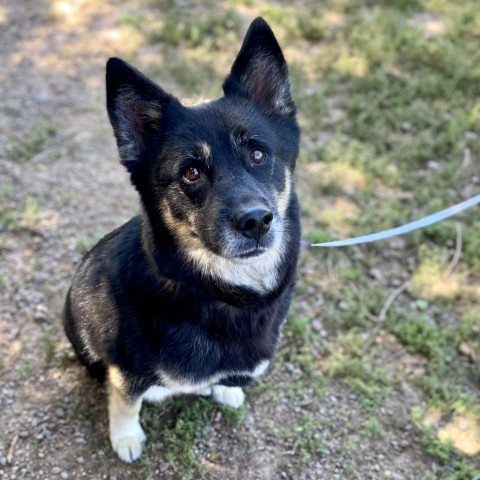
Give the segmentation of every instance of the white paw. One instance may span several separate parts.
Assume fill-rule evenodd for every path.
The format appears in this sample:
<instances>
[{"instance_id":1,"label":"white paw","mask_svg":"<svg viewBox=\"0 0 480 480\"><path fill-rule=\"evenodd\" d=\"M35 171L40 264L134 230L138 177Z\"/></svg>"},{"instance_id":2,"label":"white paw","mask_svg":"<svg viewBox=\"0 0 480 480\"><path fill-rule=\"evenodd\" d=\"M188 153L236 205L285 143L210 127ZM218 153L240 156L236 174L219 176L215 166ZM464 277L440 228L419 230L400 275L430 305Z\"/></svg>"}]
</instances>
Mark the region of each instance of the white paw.
<instances>
[{"instance_id":1,"label":"white paw","mask_svg":"<svg viewBox=\"0 0 480 480\"><path fill-rule=\"evenodd\" d=\"M196 391L195 394L201 396L210 396L212 393L212 388L210 387L206 387L206 388Z\"/></svg>"},{"instance_id":2,"label":"white paw","mask_svg":"<svg viewBox=\"0 0 480 480\"><path fill-rule=\"evenodd\" d=\"M142 396L143 400L150 402L154 402L158 403L162 402L173 395L172 391L164 387L158 386L152 386Z\"/></svg>"},{"instance_id":3,"label":"white paw","mask_svg":"<svg viewBox=\"0 0 480 480\"><path fill-rule=\"evenodd\" d=\"M244 402L245 396L243 390L239 387L228 387L220 385L213 386L213 397L215 401L221 404L227 405L233 408L239 408Z\"/></svg>"},{"instance_id":4,"label":"white paw","mask_svg":"<svg viewBox=\"0 0 480 480\"><path fill-rule=\"evenodd\" d=\"M112 447L119 457L119 458L125 462L130 463L138 459L141 455L143 444L147 438L140 425L138 424L127 429L122 429L122 432L116 433L112 431L110 436Z\"/></svg>"}]
</instances>

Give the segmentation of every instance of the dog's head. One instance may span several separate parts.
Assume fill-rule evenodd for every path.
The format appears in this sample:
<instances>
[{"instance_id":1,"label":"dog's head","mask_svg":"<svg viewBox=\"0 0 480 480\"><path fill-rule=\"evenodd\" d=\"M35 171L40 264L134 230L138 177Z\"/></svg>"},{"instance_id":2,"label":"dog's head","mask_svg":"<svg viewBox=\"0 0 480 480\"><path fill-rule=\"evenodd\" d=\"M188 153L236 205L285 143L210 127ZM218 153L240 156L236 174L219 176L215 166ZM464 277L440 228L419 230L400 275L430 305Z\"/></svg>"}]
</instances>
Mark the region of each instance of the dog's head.
<instances>
[{"instance_id":1,"label":"dog's head","mask_svg":"<svg viewBox=\"0 0 480 480\"><path fill-rule=\"evenodd\" d=\"M257 260L273 251L280 252L288 226L288 210L292 196L292 174L298 152L299 134L294 105L290 92L287 67L281 50L268 24L259 17L251 24L239 53L223 86L224 96L216 100L187 108L122 60L110 59L107 65L107 106L122 161L131 174L132 181L140 193L144 207L153 225L166 227L172 237L199 260L212 256L239 263Z\"/></svg>"}]
</instances>

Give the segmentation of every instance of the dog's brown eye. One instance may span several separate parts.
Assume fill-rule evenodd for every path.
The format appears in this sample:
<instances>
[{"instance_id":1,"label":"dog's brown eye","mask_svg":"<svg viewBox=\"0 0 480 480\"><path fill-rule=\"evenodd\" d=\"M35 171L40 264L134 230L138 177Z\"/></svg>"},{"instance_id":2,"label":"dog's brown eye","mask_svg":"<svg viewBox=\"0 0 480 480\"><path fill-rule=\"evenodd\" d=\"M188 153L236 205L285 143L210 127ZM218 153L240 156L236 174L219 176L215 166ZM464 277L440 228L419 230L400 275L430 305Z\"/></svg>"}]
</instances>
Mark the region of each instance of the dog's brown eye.
<instances>
[{"instance_id":1,"label":"dog's brown eye","mask_svg":"<svg viewBox=\"0 0 480 480\"><path fill-rule=\"evenodd\" d=\"M266 157L266 154L264 149L260 147L255 147L250 150L249 154L249 158L252 163L256 164L260 164L264 162Z\"/></svg>"},{"instance_id":2,"label":"dog's brown eye","mask_svg":"<svg viewBox=\"0 0 480 480\"><path fill-rule=\"evenodd\" d=\"M196 168L194 167L190 167L185 171L184 175L184 179L189 183L193 183L199 180L201 176L201 172Z\"/></svg>"}]
</instances>

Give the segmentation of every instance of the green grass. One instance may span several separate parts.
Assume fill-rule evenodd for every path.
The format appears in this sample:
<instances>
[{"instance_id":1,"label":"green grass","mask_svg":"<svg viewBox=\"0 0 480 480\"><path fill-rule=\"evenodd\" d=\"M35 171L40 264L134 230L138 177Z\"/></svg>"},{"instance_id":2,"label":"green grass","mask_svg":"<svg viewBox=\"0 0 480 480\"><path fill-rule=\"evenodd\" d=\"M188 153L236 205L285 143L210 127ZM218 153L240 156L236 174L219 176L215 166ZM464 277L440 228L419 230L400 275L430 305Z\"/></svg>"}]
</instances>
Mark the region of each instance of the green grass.
<instances>
[{"instance_id":1,"label":"green grass","mask_svg":"<svg viewBox=\"0 0 480 480\"><path fill-rule=\"evenodd\" d=\"M141 420L150 438L145 452L141 459L142 467L146 472L158 459L159 453L175 474L175 478L190 479L210 478L207 470L202 464L201 459L195 453L195 448L198 443L203 441L210 433L212 421L215 419L221 422L224 434L234 433L244 420L247 410L245 405L237 409L216 405L211 398L195 397L177 397L172 401L167 401L159 405L145 405L142 410L142 416Z\"/></svg>"},{"instance_id":2,"label":"green grass","mask_svg":"<svg viewBox=\"0 0 480 480\"><path fill-rule=\"evenodd\" d=\"M54 124L48 121L42 121L35 129L31 131L27 137L20 140L13 144L12 151L12 156L15 160L22 161L27 161L32 159L36 155L42 152L51 145L54 138L59 128Z\"/></svg>"}]
</instances>

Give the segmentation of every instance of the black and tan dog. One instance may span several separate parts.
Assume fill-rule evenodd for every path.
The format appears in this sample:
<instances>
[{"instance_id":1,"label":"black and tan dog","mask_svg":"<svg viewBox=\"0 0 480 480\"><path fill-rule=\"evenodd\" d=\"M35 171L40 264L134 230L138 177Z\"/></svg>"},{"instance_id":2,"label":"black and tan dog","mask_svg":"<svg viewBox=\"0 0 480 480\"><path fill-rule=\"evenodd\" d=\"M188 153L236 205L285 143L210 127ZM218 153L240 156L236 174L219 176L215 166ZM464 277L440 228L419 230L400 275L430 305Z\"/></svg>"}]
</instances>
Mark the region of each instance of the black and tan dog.
<instances>
[{"instance_id":1,"label":"black and tan dog","mask_svg":"<svg viewBox=\"0 0 480 480\"><path fill-rule=\"evenodd\" d=\"M106 66L107 107L121 157L141 198L142 213L101 240L83 259L67 297L64 316L65 330L80 359L96 377L106 376L108 384L110 435L112 446L122 460L129 462L139 458L146 437L138 421L142 401L160 401L172 395L183 393L212 394L216 401L238 408L244 401L242 387L265 371L274 352L291 300L300 236L298 205L292 178L299 145L299 130L290 93L287 67L278 43L266 22L258 17L250 27L240 51L223 85L224 97L188 108L120 59L110 59Z\"/></svg>"}]
</instances>

